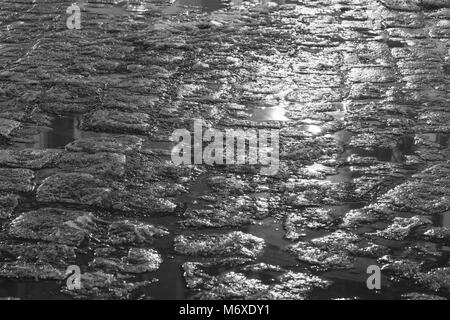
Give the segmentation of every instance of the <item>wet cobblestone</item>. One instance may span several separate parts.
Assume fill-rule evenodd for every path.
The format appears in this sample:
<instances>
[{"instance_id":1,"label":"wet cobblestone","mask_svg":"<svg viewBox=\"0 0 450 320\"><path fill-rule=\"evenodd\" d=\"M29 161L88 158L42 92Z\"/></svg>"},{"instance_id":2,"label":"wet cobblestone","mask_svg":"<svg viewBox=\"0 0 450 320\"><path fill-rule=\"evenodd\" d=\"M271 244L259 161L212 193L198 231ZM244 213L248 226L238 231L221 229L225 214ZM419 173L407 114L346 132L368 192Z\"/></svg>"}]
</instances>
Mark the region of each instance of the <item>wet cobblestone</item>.
<instances>
[{"instance_id":1,"label":"wet cobblestone","mask_svg":"<svg viewBox=\"0 0 450 320\"><path fill-rule=\"evenodd\" d=\"M65 10L72 2L47 0L27 1L3 0L0 9L0 296L26 298L17 287L35 284L53 298L128 298L263 299L354 298L436 299L449 298L450 161L450 111L450 4L445 0L357 0L283 1L266 9L246 0L239 9L226 3L200 8L162 0L142 1L140 5L111 6L90 1L81 3L82 29L67 30ZM171 135L175 129L193 129L193 119L201 119L204 129L280 129L280 171L274 176L261 176L256 165L204 165L176 166L170 161ZM366 289L367 267L375 264L383 268L382 290L375 293ZM64 279L67 266L80 265L83 274L81 290L67 290Z\"/></svg>"}]
</instances>

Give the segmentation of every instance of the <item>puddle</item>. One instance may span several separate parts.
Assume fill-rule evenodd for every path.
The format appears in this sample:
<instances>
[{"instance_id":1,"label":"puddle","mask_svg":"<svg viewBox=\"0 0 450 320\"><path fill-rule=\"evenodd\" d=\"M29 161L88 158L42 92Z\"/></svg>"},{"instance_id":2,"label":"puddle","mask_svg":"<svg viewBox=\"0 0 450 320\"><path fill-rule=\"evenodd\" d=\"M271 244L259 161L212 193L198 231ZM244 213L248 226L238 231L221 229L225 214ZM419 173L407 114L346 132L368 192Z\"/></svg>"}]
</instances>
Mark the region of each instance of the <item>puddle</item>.
<instances>
[{"instance_id":1,"label":"puddle","mask_svg":"<svg viewBox=\"0 0 450 320\"><path fill-rule=\"evenodd\" d=\"M448 148L450 144L450 134L446 133L426 133L428 134L423 134L431 141L437 143L442 147L444 148Z\"/></svg>"},{"instance_id":2,"label":"puddle","mask_svg":"<svg viewBox=\"0 0 450 320\"><path fill-rule=\"evenodd\" d=\"M406 136L402 138L399 143L398 146L399 151L403 153L405 155L413 155L414 153L414 148L415 144L414 137L410 136Z\"/></svg>"},{"instance_id":3,"label":"puddle","mask_svg":"<svg viewBox=\"0 0 450 320\"><path fill-rule=\"evenodd\" d=\"M336 132L333 136L336 141L342 144L347 144L350 142L351 138L354 135L350 132L345 130L341 130L341 131Z\"/></svg>"},{"instance_id":4,"label":"puddle","mask_svg":"<svg viewBox=\"0 0 450 320\"><path fill-rule=\"evenodd\" d=\"M284 238L285 232L280 222L273 218L269 218L246 228L245 232L261 238L265 240L266 246L262 259L265 263L283 266L290 266L298 264L298 262L295 257L284 250L288 245L293 244Z\"/></svg>"},{"instance_id":5,"label":"puddle","mask_svg":"<svg viewBox=\"0 0 450 320\"><path fill-rule=\"evenodd\" d=\"M445 74L450 75L450 65L444 65L443 68Z\"/></svg>"},{"instance_id":6,"label":"puddle","mask_svg":"<svg viewBox=\"0 0 450 320\"><path fill-rule=\"evenodd\" d=\"M163 256L163 263L157 271L144 275L146 279L159 279L148 287L148 296L157 299L185 299L189 295L180 265L190 257L175 255L173 251L173 238L180 230L176 223L180 220L179 216L165 217L153 217L147 220L153 224L166 226L172 235L152 244ZM134 5L131 0L124 5L104 3L98 1L79 1L87 4L83 10L94 15L113 16L125 16L136 15L158 11L168 15L190 10L197 12L211 12L227 8L241 1L237 0L177 0L165 9L155 1L142 1L143 5ZM261 260L276 265L289 266L300 264L294 256L284 251L285 247L292 243L284 238L285 234L281 221L271 218L267 218L253 225L242 228L249 233L264 239L267 245ZM75 117L58 117L53 120L49 127L43 129L33 137L33 144L36 149L62 148L74 140L98 135L79 129L79 119ZM333 271L325 276L335 280L335 286L315 297L328 298L343 296L378 297L378 294L369 292L365 286L366 274L360 270L372 261L358 259L358 270L344 271ZM14 296L26 299L66 298L59 293L60 283L49 281L17 281L0 279L0 296ZM412 139L406 138L394 148L376 148L372 151L347 149L345 155L355 153L361 155L374 157L381 161L400 162L404 160L404 155L412 153L414 145ZM277 106L269 105L254 107L249 114L252 121L289 121L284 105ZM202 206L201 200L196 204L198 197L211 193L205 176L199 176L192 184L187 194L180 195L177 199L186 206ZM351 183L355 177L349 167L338 168L338 173L326 178L335 183ZM171 142L148 141L144 146L160 155L169 155L173 145ZM350 210L365 206L361 203L345 203L339 206L325 207L325 209L332 208L335 217L342 217ZM323 128L316 122L302 124L299 128L314 136L323 134ZM443 147L449 147L450 134L430 133L428 137ZM339 143L348 144L353 136L349 131L339 131L333 135ZM436 225L450 227L450 211L436 216ZM334 111L329 113L337 121L345 120L345 111ZM87 264L93 257L77 255L77 264ZM388 40L387 44L390 48L405 46L400 41ZM310 231L305 240L321 236L318 231ZM215 229L200 232L208 233L229 232L224 228L219 231ZM313 165L309 169L315 172L321 172L322 167ZM444 65L444 72L450 75L450 65ZM392 292L383 292L383 296L390 297ZM199 230L188 230L194 234ZM211 91L220 91L219 87ZM279 4L285 0L278 0ZM111 0L111 3L120 2Z\"/></svg>"},{"instance_id":7,"label":"puddle","mask_svg":"<svg viewBox=\"0 0 450 320\"><path fill-rule=\"evenodd\" d=\"M302 125L298 126L298 129L309 133L313 135L318 135L322 133L322 129L321 126L312 124L308 124L306 125Z\"/></svg>"},{"instance_id":8,"label":"puddle","mask_svg":"<svg viewBox=\"0 0 450 320\"><path fill-rule=\"evenodd\" d=\"M0 279L0 297L12 297L19 298L25 300L46 300L55 299L66 300L71 298L60 293L60 284L55 281L44 281L40 280L39 282L33 281L17 281L5 279Z\"/></svg>"},{"instance_id":9,"label":"puddle","mask_svg":"<svg viewBox=\"0 0 450 320\"><path fill-rule=\"evenodd\" d=\"M166 160L170 160L173 147L174 147L174 143L170 141L153 141L152 140L144 142L143 149L147 149L160 156L164 159Z\"/></svg>"},{"instance_id":10,"label":"puddle","mask_svg":"<svg viewBox=\"0 0 450 320\"><path fill-rule=\"evenodd\" d=\"M94 14L112 16L127 16L131 14L126 8L128 4L122 3L118 3L115 1L110 1L111 3L96 1L80 0L75 3L80 7L81 11L83 11Z\"/></svg>"},{"instance_id":11,"label":"puddle","mask_svg":"<svg viewBox=\"0 0 450 320\"><path fill-rule=\"evenodd\" d=\"M53 119L48 127L39 128L39 133L33 135L30 147L37 149L58 149L63 148L68 144L76 140L84 138L99 138L111 136L114 136L114 134L89 131L85 131L78 128L81 122L81 117L75 116L64 116L62 117L57 117ZM148 147L156 152L159 152L164 155L168 153L170 156L171 145L169 148L168 143L162 142L149 142Z\"/></svg>"},{"instance_id":12,"label":"puddle","mask_svg":"<svg viewBox=\"0 0 450 320\"><path fill-rule=\"evenodd\" d=\"M40 133L36 134L33 138L34 142L34 148L38 149L53 148L63 148L69 143L82 137L82 131L78 129L79 123L79 118L75 117L56 117L52 122L49 128L42 129Z\"/></svg>"},{"instance_id":13,"label":"puddle","mask_svg":"<svg viewBox=\"0 0 450 320\"><path fill-rule=\"evenodd\" d=\"M290 119L286 117L286 112L285 108L281 106L276 106L278 107L258 107L251 110L251 118L249 118L253 121L261 122L268 121L287 121Z\"/></svg>"},{"instance_id":14,"label":"puddle","mask_svg":"<svg viewBox=\"0 0 450 320\"><path fill-rule=\"evenodd\" d=\"M80 0L75 3L81 8L81 10L90 14L96 15L99 22L106 17L110 18L115 17L141 17L147 13L158 12L165 16L173 15L189 11L209 13L228 8L240 8L243 2L250 3L252 1L242 0L175 0L172 4L162 5L148 1L112 1ZM296 3L295 1L279 0L271 1L280 5L288 3ZM260 7L266 7L264 0L261 0ZM257 6L255 2L252 3Z\"/></svg>"},{"instance_id":15,"label":"puddle","mask_svg":"<svg viewBox=\"0 0 450 320\"><path fill-rule=\"evenodd\" d=\"M273 218L269 218L252 225L247 228L247 232L255 236L263 238L266 242L275 246L278 248L283 248L288 245L291 244L288 240L284 239L285 232L280 222Z\"/></svg>"},{"instance_id":16,"label":"puddle","mask_svg":"<svg viewBox=\"0 0 450 320\"><path fill-rule=\"evenodd\" d=\"M405 42L393 40L386 40L386 44L387 44L389 48L400 48L405 47L408 45Z\"/></svg>"},{"instance_id":17,"label":"puddle","mask_svg":"<svg viewBox=\"0 0 450 320\"><path fill-rule=\"evenodd\" d=\"M447 212L436 215L432 218L433 222L433 224L437 227L445 227L450 228L450 211L447 211Z\"/></svg>"},{"instance_id":18,"label":"puddle","mask_svg":"<svg viewBox=\"0 0 450 320\"><path fill-rule=\"evenodd\" d=\"M162 256L163 261L158 270L141 275L137 278L142 281L144 280L151 281L158 278L158 281L153 282L143 289L144 296L154 299L162 300L166 299L175 300L186 299L188 296L188 291L183 274L182 265L186 261L187 257L177 255L172 251L174 238L178 233L178 218L173 216L167 216L163 217L159 216L157 217L146 217L139 220L145 223L164 227L171 233L167 236L159 239L155 239L151 247L157 250Z\"/></svg>"},{"instance_id":19,"label":"puddle","mask_svg":"<svg viewBox=\"0 0 450 320\"><path fill-rule=\"evenodd\" d=\"M195 179L189 188L189 192L181 195L177 197L177 201L179 201L189 206L201 208L202 200L198 198L209 193L210 188L207 182L209 176L203 175L205 176L200 176Z\"/></svg>"},{"instance_id":20,"label":"puddle","mask_svg":"<svg viewBox=\"0 0 450 320\"><path fill-rule=\"evenodd\" d=\"M333 283L328 289L318 289L314 290L310 298L322 300L334 299L337 297L343 297L340 299L360 299L369 300L392 299L398 299L398 298L405 288L398 287L398 285L394 286L385 275L381 274L381 290L368 290L367 288L366 281L368 276L366 273L367 267L371 265L376 265L376 261L368 258L356 258L354 264L355 264L354 269L347 272L337 271L330 271L325 273L323 277L330 279Z\"/></svg>"},{"instance_id":21,"label":"puddle","mask_svg":"<svg viewBox=\"0 0 450 320\"><path fill-rule=\"evenodd\" d=\"M335 121L344 121L345 119L345 111L343 110L339 110L335 111L325 112L327 114L331 116L332 116Z\"/></svg>"},{"instance_id":22,"label":"puddle","mask_svg":"<svg viewBox=\"0 0 450 320\"><path fill-rule=\"evenodd\" d=\"M369 150L361 148L351 148L348 152L364 157L370 157L375 158L379 161L386 162L399 163L403 163L405 155L412 155L414 152L414 138L407 136L402 138L398 144L396 148L374 147Z\"/></svg>"},{"instance_id":23,"label":"puddle","mask_svg":"<svg viewBox=\"0 0 450 320\"><path fill-rule=\"evenodd\" d=\"M336 217L343 217L350 211L355 209L359 209L363 208L366 204L365 202L348 202L350 203L345 203L341 205L335 206L325 206L324 209L333 209L333 215Z\"/></svg>"},{"instance_id":24,"label":"puddle","mask_svg":"<svg viewBox=\"0 0 450 320\"><path fill-rule=\"evenodd\" d=\"M376 158L378 161L399 163L404 161L404 156L413 154L415 145L414 138L410 136L406 136L401 138L399 142L395 148L373 147L371 149L357 148L346 148L345 152L340 156L343 158L349 157L350 155L355 154L359 156ZM346 145L350 142L353 135L352 133L345 130L341 130L333 134L334 139L342 145ZM449 136L432 137L433 134L428 134L431 140L436 141L436 139L440 139L440 143L447 143L448 145Z\"/></svg>"},{"instance_id":25,"label":"puddle","mask_svg":"<svg viewBox=\"0 0 450 320\"><path fill-rule=\"evenodd\" d=\"M114 17L137 15L141 15L151 11L160 12L165 15L176 14L182 12L187 9L191 8L197 11L210 12L216 11L228 7L228 1L216 0L175 0L172 4L165 7L158 6L151 2L147 1L136 1L136 4L132 1L125 1L121 2L117 1L111 1L107 3L99 1L89 1L83 0L77 2L82 11L103 16Z\"/></svg>"},{"instance_id":26,"label":"puddle","mask_svg":"<svg viewBox=\"0 0 450 320\"><path fill-rule=\"evenodd\" d=\"M368 157L375 158L379 161L386 162L391 162L396 163L403 162L403 154L397 149L385 148L379 147L375 147L374 149L368 150L360 148L355 148L351 149L351 153L356 154L362 157Z\"/></svg>"},{"instance_id":27,"label":"puddle","mask_svg":"<svg viewBox=\"0 0 450 320\"><path fill-rule=\"evenodd\" d=\"M331 182L334 183L348 183L353 182L354 176L354 174L349 167L346 166L338 169L338 174L334 175L326 176L326 180Z\"/></svg>"},{"instance_id":28,"label":"puddle","mask_svg":"<svg viewBox=\"0 0 450 320\"><path fill-rule=\"evenodd\" d=\"M169 257L163 258L163 262L158 270L150 275L147 280L155 278L159 280L153 283L148 286L148 296L158 300L177 300L186 299L188 295L188 290L186 286L184 277L183 276L182 265L185 261L185 259L177 256L173 257Z\"/></svg>"},{"instance_id":29,"label":"puddle","mask_svg":"<svg viewBox=\"0 0 450 320\"><path fill-rule=\"evenodd\" d=\"M255 3L258 1L238 0L178 0L172 5L199 7L204 12L211 12L223 9L229 7L233 8L241 6L243 2L251 3L249 2ZM290 3L298 3L298 2L286 0L275 0L270 2L272 2L280 5ZM265 0L260 0L261 6L265 6Z\"/></svg>"},{"instance_id":30,"label":"puddle","mask_svg":"<svg viewBox=\"0 0 450 320\"><path fill-rule=\"evenodd\" d=\"M181 6L192 6L201 8L203 12L211 12L226 8L227 6L227 1L217 0L177 0L174 4L174 5Z\"/></svg>"}]
</instances>

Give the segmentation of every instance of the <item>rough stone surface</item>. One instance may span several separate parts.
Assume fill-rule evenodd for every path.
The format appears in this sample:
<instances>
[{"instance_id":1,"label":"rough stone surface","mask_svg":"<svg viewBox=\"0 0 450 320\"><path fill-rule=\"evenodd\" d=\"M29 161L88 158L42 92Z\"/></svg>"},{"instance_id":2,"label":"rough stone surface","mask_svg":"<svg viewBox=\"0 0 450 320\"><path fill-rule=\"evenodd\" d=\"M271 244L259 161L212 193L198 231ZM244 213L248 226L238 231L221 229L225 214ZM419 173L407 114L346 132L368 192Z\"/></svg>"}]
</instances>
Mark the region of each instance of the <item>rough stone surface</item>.
<instances>
[{"instance_id":1,"label":"rough stone surface","mask_svg":"<svg viewBox=\"0 0 450 320\"><path fill-rule=\"evenodd\" d=\"M261 254L264 247L264 240L260 238L237 231L226 234L197 235L195 236L179 236L175 238L175 250L177 252L194 256L199 256L212 257L216 256L237 258L240 257L254 259Z\"/></svg>"},{"instance_id":2,"label":"rough stone surface","mask_svg":"<svg viewBox=\"0 0 450 320\"><path fill-rule=\"evenodd\" d=\"M53 162L60 156L61 152L57 150L45 150L27 149L22 150L0 150L0 165L5 166L18 168L39 169L46 167L52 166Z\"/></svg>"},{"instance_id":3,"label":"rough stone surface","mask_svg":"<svg viewBox=\"0 0 450 320\"><path fill-rule=\"evenodd\" d=\"M8 232L10 236L17 238L31 240L52 241L56 243L75 245L79 245L90 235L91 231L95 229L94 217L91 213L48 208L44 209L23 213L12 221Z\"/></svg>"},{"instance_id":4,"label":"rough stone surface","mask_svg":"<svg viewBox=\"0 0 450 320\"><path fill-rule=\"evenodd\" d=\"M84 1L82 5L82 29L76 31L65 28L67 2L10 0L1 2L0 22L0 277L7 278L0 297L35 298L45 294L52 298L103 299L165 298L264 299L448 299L448 264L450 196L450 92L450 6L447 0L370 0L272 1L209 1L140 1L138 12L134 2ZM277 130L279 141L279 169L274 175L261 175L262 164L173 164L171 155L177 142L171 135L179 129L193 133L196 118L205 130L247 130ZM378 293L362 289L368 264L382 267L382 283L391 282ZM65 269L76 263L82 270L82 290L68 290L65 285ZM19 288L37 288L25 293ZM198 140L189 145L200 148Z\"/></svg>"},{"instance_id":5,"label":"rough stone surface","mask_svg":"<svg viewBox=\"0 0 450 320\"><path fill-rule=\"evenodd\" d=\"M26 169L0 169L0 191L6 192L10 191L17 192L31 192L34 188L34 183L32 182L34 175L33 171Z\"/></svg>"}]
</instances>

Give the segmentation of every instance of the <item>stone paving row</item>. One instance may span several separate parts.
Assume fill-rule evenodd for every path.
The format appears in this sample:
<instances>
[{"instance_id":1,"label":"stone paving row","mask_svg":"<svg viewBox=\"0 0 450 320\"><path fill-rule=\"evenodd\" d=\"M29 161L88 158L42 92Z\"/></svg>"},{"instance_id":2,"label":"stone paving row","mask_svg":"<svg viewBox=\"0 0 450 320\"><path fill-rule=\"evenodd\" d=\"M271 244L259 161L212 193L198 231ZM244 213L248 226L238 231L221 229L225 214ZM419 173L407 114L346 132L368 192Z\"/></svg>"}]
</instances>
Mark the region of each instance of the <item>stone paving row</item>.
<instances>
[{"instance_id":1,"label":"stone paving row","mask_svg":"<svg viewBox=\"0 0 450 320\"><path fill-rule=\"evenodd\" d=\"M141 5L111 10L111 6L92 2L82 5L82 30L67 30L65 11L71 1L9 1L0 3L0 296L29 298L43 289L50 298L78 298L309 299L314 298L337 299L446 299L450 297L450 166L449 157L450 125L450 2L442 0L351 0L288 1L262 9L255 1L211 12L171 5L166 1L141 1ZM275 176L260 176L258 165L205 165L175 166L170 159L172 131L184 128L193 130L193 119L201 119L204 129L280 129L280 170ZM372 264L382 267L382 289L376 292L366 289L366 268ZM65 271L69 265L82 267L81 290L67 290Z\"/></svg>"}]
</instances>

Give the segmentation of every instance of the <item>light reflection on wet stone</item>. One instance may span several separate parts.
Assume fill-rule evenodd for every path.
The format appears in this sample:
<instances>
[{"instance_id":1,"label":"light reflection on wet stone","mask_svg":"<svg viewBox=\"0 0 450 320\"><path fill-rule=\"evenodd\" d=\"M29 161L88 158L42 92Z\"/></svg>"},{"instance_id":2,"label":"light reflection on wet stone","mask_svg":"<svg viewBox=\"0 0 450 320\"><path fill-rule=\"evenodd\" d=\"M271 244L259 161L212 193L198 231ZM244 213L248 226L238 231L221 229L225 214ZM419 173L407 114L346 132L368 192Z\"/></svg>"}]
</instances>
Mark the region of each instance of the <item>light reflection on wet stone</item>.
<instances>
[{"instance_id":1,"label":"light reflection on wet stone","mask_svg":"<svg viewBox=\"0 0 450 320\"><path fill-rule=\"evenodd\" d=\"M286 121L290 120L286 117L286 112L284 108L282 107L257 107L252 110L251 120L256 121Z\"/></svg>"},{"instance_id":2,"label":"light reflection on wet stone","mask_svg":"<svg viewBox=\"0 0 450 320\"><path fill-rule=\"evenodd\" d=\"M449 297L445 281L449 241L449 114L445 107L448 102L448 30L443 2L373 1L322 2L276 1L287 6L261 8L256 1L244 1L237 8L228 1L211 0L182 0L174 1L140 1L111 4L90 1L81 3L84 27L75 34L65 29L61 14L70 3L6 3L0 12L1 81L0 98L0 132L2 187L0 198L0 216L6 233L0 244L0 296L70 298L135 298L178 299L203 297L228 298L237 292L237 297L294 298L416 298ZM170 136L174 129L191 128L193 118L202 118L208 127L222 129L281 128L282 163L277 177L261 177L251 165L175 167L170 161ZM60 277L64 265L80 263L86 284L82 292L69 292L56 281L29 282L30 278L51 279ZM39 227L27 212L57 206L63 218L75 211L96 213L95 221L88 215L62 223L56 216L48 216L48 229ZM48 241L43 246L6 236L23 224L13 220L20 216ZM382 265L386 287L379 295L365 290L366 264ZM154 256L162 256L155 269L123 282L124 273ZM136 243L148 250L131 256L132 267L120 261ZM21 246L41 250L39 257L49 264L38 265L31 249L20 255ZM123 243L134 243L125 247L110 244L112 234ZM173 247L174 240L195 239L194 243ZM73 242L83 230L83 243ZM27 19L16 20L18 9ZM58 235L53 241L48 230ZM76 260L69 254L77 249ZM55 240L68 244L62 248ZM222 285L223 293L213 289Z\"/></svg>"}]
</instances>

